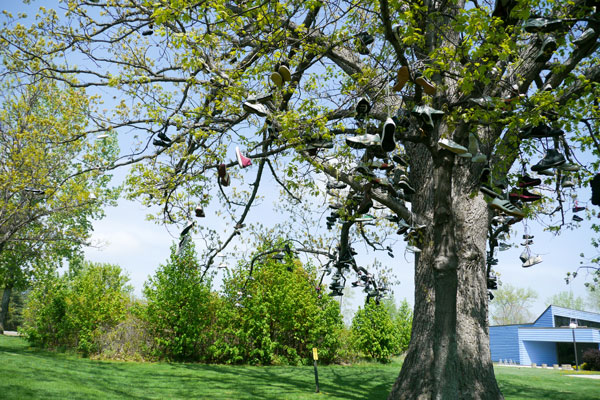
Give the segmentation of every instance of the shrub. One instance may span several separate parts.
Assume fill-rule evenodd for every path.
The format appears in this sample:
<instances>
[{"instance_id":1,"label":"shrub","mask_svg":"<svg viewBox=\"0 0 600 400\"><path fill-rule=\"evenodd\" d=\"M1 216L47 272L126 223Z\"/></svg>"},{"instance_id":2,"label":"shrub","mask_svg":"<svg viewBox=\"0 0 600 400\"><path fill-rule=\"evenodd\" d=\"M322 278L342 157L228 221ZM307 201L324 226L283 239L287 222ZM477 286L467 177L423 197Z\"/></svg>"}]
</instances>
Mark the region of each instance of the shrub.
<instances>
[{"instance_id":1,"label":"shrub","mask_svg":"<svg viewBox=\"0 0 600 400\"><path fill-rule=\"evenodd\" d=\"M600 349L589 349L583 353L583 355L582 359L584 363L586 363L590 370L596 371L600 371Z\"/></svg>"},{"instance_id":2,"label":"shrub","mask_svg":"<svg viewBox=\"0 0 600 400\"><path fill-rule=\"evenodd\" d=\"M178 256L174 245L171 249L171 254L167 264L160 266L153 277L146 283L143 292L148 304L144 309L142 316L153 339L152 349L155 357L180 361L207 361L208 350L215 340L216 326L216 308L219 304L216 293L211 293L211 285L210 280L201 281L201 272L192 241Z\"/></svg>"},{"instance_id":3,"label":"shrub","mask_svg":"<svg viewBox=\"0 0 600 400\"><path fill-rule=\"evenodd\" d=\"M103 329L97 340L98 346L99 359L110 359L140 361L145 360L150 358L150 350L154 341L150 334L146 321L139 317L139 313L143 312L144 306L140 303L131 305L124 320L117 325L107 329Z\"/></svg>"},{"instance_id":4,"label":"shrub","mask_svg":"<svg viewBox=\"0 0 600 400\"><path fill-rule=\"evenodd\" d=\"M125 317L131 291L131 287L127 285L128 279L117 265L91 263L85 262L79 271L71 275L49 275L35 284L29 296L26 308L24 312L25 322L23 331L31 343L45 347L63 347L76 349L86 355L97 351L97 340L102 331L119 324Z\"/></svg>"},{"instance_id":5,"label":"shrub","mask_svg":"<svg viewBox=\"0 0 600 400\"><path fill-rule=\"evenodd\" d=\"M393 355L398 353L400 344L399 331L396 325L392 319L386 307L382 304L376 304L373 300L366 304L364 308L359 308L353 319L351 329L352 343L357 350L372 358L376 359L381 362L386 362Z\"/></svg>"},{"instance_id":6,"label":"shrub","mask_svg":"<svg viewBox=\"0 0 600 400\"><path fill-rule=\"evenodd\" d=\"M219 312L222 329L222 333L212 349L212 354L215 361L230 363L275 364L282 365L287 364L294 365L310 363L312 348L317 346L320 361L327 363L335 360L340 343L339 335L343 325L338 303L330 297L319 295L325 288L319 287L315 271L311 266L303 267L299 261L288 254L282 263L268 257L254 265L253 280L247 280L247 271L241 267L225 280L224 285L223 307Z\"/></svg>"}]
</instances>

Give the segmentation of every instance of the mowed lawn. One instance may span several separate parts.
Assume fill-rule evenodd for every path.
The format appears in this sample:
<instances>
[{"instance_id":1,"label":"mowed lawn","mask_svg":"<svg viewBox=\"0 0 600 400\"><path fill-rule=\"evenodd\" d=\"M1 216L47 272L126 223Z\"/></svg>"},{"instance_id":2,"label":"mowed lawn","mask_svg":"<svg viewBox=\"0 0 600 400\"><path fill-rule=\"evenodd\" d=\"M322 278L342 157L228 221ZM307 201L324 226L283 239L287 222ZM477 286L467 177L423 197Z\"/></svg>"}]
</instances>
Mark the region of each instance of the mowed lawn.
<instances>
[{"instance_id":1,"label":"mowed lawn","mask_svg":"<svg viewBox=\"0 0 600 400\"><path fill-rule=\"evenodd\" d=\"M319 377L321 394L315 394L313 367L262 367L156 363L110 362L85 359L72 355L30 349L22 338L0 336L0 399L109 399L113 398L142 399L379 399L385 399L399 371L400 364L347 366L319 366ZM584 400L600 399L600 380L568 377L561 371L522 368L497 367L496 374L506 399L561 399Z\"/></svg>"}]
</instances>

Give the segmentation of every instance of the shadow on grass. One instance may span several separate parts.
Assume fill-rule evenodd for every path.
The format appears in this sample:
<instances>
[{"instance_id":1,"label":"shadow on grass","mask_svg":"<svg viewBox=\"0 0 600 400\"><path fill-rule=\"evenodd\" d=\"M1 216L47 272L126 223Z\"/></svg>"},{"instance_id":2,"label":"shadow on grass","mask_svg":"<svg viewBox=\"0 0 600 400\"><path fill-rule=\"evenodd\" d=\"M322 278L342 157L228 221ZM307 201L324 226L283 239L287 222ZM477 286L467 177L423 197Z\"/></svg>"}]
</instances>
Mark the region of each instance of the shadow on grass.
<instances>
[{"instance_id":1,"label":"shadow on grass","mask_svg":"<svg viewBox=\"0 0 600 400\"><path fill-rule=\"evenodd\" d=\"M350 367L334 366L319 366L320 395L315 394L314 370L312 366L302 367L264 367L191 364L115 362L84 359L72 354L58 353L32 348L22 339L10 340L0 339L0 376L4 377L0 385L0 392L4 398L57 399L95 399L118 398L141 399L154 398L249 399L310 399L318 397L322 399L381 399L387 396L399 371L399 365L375 365Z\"/></svg>"}]
</instances>

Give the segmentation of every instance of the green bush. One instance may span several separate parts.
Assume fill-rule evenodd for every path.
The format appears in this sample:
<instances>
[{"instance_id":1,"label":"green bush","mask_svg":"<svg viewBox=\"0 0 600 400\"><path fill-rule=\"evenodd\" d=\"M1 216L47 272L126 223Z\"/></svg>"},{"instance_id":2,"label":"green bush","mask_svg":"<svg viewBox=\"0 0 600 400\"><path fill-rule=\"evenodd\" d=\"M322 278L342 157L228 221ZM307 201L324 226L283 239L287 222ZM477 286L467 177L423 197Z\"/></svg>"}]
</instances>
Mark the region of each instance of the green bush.
<instances>
[{"instance_id":1,"label":"green bush","mask_svg":"<svg viewBox=\"0 0 600 400\"><path fill-rule=\"evenodd\" d=\"M171 249L171 255L166 265L161 265L146 284L143 293L148 303L141 314L153 339L152 350L157 358L181 361L209 361L208 350L215 340L215 335L218 329L216 325L216 312L219 302L216 293L212 293L210 280L201 281L202 272L197 259L193 244L190 242L178 256L174 245Z\"/></svg>"},{"instance_id":2,"label":"green bush","mask_svg":"<svg viewBox=\"0 0 600 400\"><path fill-rule=\"evenodd\" d=\"M70 275L50 275L36 282L29 296L24 314L25 321L23 331L32 344L50 348L62 347L75 349L87 355L97 351L97 340L102 331L115 326L124 320L130 299L131 287L127 286L128 279L117 265L91 263L86 262L78 272Z\"/></svg>"},{"instance_id":3,"label":"green bush","mask_svg":"<svg viewBox=\"0 0 600 400\"><path fill-rule=\"evenodd\" d=\"M588 365L587 366L590 370L595 371L600 371L600 349L587 349L583 354L583 358L582 356L583 362Z\"/></svg>"},{"instance_id":4,"label":"green bush","mask_svg":"<svg viewBox=\"0 0 600 400\"><path fill-rule=\"evenodd\" d=\"M370 357L382 362L388 361L390 357L398 353L400 348L400 336L398 327L394 322L387 308L382 304L376 304L373 300L366 304L364 308L359 308L354 317L352 322L351 333L351 340L355 349Z\"/></svg>"},{"instance_id":5,"label":"green bush","mask_svg":"<svg viewBox=\"0 0 600 400\"><path fill-rule=\"evenodd\" d=\"M140 318L140 314L144 312L145 305L137 302L130 306L127 314L124 320L117 325L103 330L99 336L97 341L98 345L98 358L105 359L127 360L140 361L150 359L153 340L150 334L146 321Z\"/></svg>"},{"instance_id":6,"label":"green bush","mask_svg":"<svg viewBox=\"0 0 600 400\"><path fill-rule=\"evenodd\" d=\"M251 280L247 280L247 271L240 267L224 283L223 305L219 312L221 332L211 351L215 362L236 363L295 365L311 362L312 347L317 347L319 352L319 360L326 363L335 360L340 343L340 335L343 325L338 303L328 296L320 296L325 287L317 289L318 283L315 272L310 266L304 268L299 261L288 255L282 263L269 257L255 264Z\"/></svg>"}]
</instances>

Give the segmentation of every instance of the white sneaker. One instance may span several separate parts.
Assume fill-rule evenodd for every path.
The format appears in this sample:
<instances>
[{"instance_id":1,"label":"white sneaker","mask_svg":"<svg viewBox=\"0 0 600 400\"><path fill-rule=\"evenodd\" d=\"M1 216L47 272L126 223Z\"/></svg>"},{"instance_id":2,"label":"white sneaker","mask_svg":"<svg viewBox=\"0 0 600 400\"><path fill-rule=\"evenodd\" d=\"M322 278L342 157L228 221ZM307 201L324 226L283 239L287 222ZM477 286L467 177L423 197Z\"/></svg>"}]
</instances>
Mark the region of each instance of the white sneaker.
<instances>
[{"instance_id":1,"label":"white sneaker","mask_svg":"<svg viewBox=\"0 0 600 400\"><path fill-rule=\"evenodd\" d=\"M542 256L537 255L536 256L530 257L522 264L522 267L525 268L530 267L537 264L541 263L543 261L541 257Z\"/></svg>"},{"instance_id":2,"label":"white sneaker","mask_svg":"<svg viewBox=\"0 0 600 400\"><path fill-rule=\"evenodd\" d=\"M439 145L444 148L456 154L463 154L468 152L468 149L451 140L446 138L441 138L438 142Z\"/></svg>"}]
</instances>

